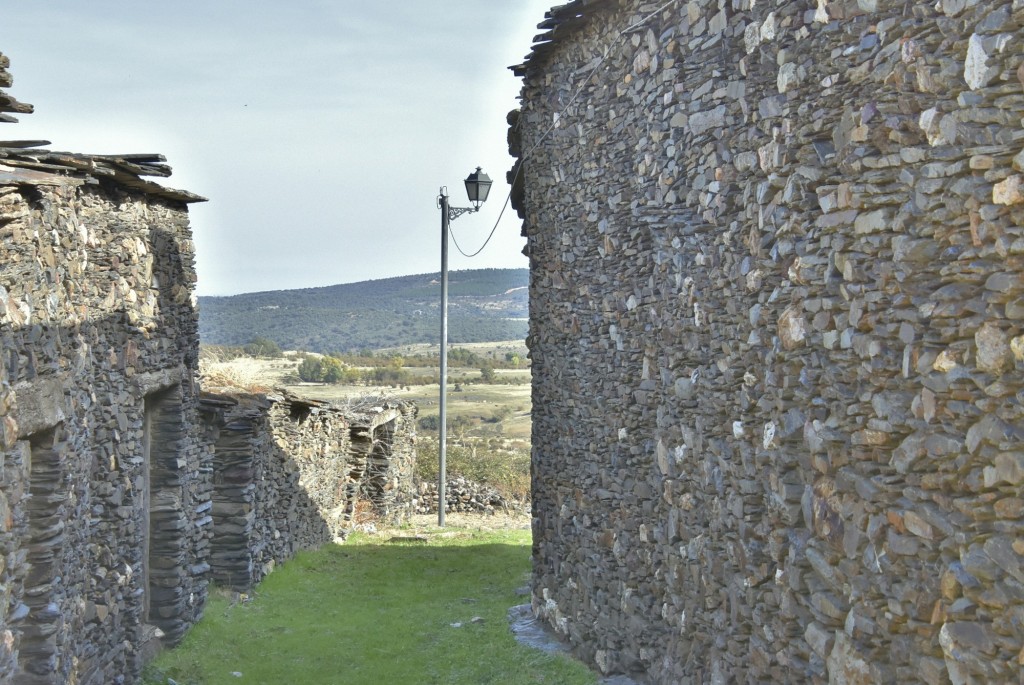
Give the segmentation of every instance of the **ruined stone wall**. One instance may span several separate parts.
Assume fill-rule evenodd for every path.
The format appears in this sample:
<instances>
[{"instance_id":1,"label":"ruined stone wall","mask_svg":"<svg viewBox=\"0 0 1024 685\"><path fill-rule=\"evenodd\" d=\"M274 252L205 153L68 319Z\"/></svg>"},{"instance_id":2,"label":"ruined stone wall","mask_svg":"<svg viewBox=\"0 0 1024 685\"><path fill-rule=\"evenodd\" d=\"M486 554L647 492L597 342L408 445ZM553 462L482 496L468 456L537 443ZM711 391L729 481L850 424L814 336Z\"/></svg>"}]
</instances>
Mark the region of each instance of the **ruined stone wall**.
<instances>
[{"instance_id":1,"label":"ruined stone wall","mask_svg":"<svg viewBox=\"0 0 1024 685\"><path fill-rule=\"evenodd\" d=\"M216 583L242 591L254 586L278 564L291 558L296 552L343 540L353 527L358 502L363 501L380 517L395 523L409 516L412 502L412 469L415 463L415 406L404 402L385 402L356 411L287 394L205 396L206 418L215 435L212 571Z\"/></svg>"},{"instance_id":2,"label":"ruined stone wall","mask_svg":"<svg viewBox=\"0 0 1024 685\"><path fill-rule=\"evenodd\" d=\"M144 644L156 634L173 643L200 616L206 593L207 547L211 530L209 452L191 426L197 425L197 316L190 297L196 277L185 203L153 198L104 183L0 166L0 415L4 427L0 449L0 682L108 684L138 678Z\"/></svg>"},{"instance_id":3,"label":"ruined stone wall","mask_svg":"<svg viewBox=\"0 0 1024 685\"><path fill-rule=\"evenodd\" d=\"M659 682L1018 682L1024 663L1024 424L1022 420L1024 181L1023 2L944 0L938 2L705 0L663 2L574 2L553 13L552 34L517 71L525 77L519 132L525 177L522 202L531 268L531 353L533 366L534 606L582 655L605 671L637 671Z\"/></svg>"},{"instance_id":4,"label":"ruined stone wall","mask_svg":"<svg viewBox=\"0 0 1024 685\"><path fill-rule=\"evenodd\" d=\"M352 448L350 454L352 462L349 473L349 482L358 484L356 499L368 503L373 517L392 525L405 521L412 514L418 493L414 477L417 456L416 447L416 421L418 407L410 402L377 397L359 398L344 410L351 424ZM350 522L358 513L352 510L345 513Z\"/></svg>"}]
</instances>

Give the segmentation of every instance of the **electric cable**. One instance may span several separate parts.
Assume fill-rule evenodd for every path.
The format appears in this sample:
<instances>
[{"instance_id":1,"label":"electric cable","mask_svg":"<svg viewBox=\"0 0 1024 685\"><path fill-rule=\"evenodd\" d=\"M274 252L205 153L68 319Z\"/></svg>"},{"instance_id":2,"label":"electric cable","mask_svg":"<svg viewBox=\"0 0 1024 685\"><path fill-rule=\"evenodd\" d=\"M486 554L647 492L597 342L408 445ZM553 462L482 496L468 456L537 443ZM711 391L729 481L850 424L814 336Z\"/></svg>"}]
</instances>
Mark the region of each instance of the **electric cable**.
<instances>
[{"instance_id":1,"label":"electric cable","mask_svg":"<svg viewBox=\"0 0 1024 685\"><path fill-rule=\"evenodd\" d=\"M670 0L619 32L615 39L605 48L604 52L594 65L588 72L588 77L583 79L580 85L555 116L552 122L531 147L523 155L518 158L518 162L515 166L515 173L509 185L510 189L502 209L493 226L487 238L478 250L468 255L460 246L449 224L449 231L452 241L459 253L468 258L472 258L480 254L487 246L495 234L499 224L511 200L512 191L525 163L557 126L562 117L575 102L585 87L589 78L589 74L594 72L604 63L614 46L629 33L642 26L655 16L670 6L678 3L681 0ZM521 114L516 121L514 130L517 134L523 118Z\"/></svg>"}]
</instances>

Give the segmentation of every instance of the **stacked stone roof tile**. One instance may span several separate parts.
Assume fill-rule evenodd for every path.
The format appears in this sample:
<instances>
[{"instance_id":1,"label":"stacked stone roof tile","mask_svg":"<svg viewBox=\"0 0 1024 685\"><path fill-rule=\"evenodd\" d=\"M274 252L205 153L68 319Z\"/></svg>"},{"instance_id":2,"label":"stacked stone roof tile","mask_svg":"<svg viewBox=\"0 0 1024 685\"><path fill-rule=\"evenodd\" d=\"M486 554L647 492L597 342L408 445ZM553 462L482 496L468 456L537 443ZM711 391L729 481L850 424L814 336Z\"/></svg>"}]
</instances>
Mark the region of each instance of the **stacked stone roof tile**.
<instances>
[{"instance_id":1,"label":"stacked stone roof tile","mask_svg":"<svg viewBox=\"0 0 1024 685\"><path fill-rule=\"evenodd\" d=\"M148 180L143 177L170 177L171 168L162 154L95 155L47 150L41 148L51 143L44 140L0 140L0 182L31 185L50 185L110 183L168 200L189 203L206 201L204 197L187 191L168 188ZM8 69L11 61L0 52L0 122L18 122L10 113L27 114L34 112L33 105L20 102L3 89L12 86L13 78Z\"/></svg>"},{"instance_id":2,"label":"stacked stone roof tile","mask_svg":"<svg viewBox=\"0 0 1024 685\"><path fill-rule=\"evenodd\" d=\"M2 90L11 86L13 82L13 78L11 74L7 69L10 65L9 58L0 52L0 122L11 123L18 121L15 117L10 116L10 113L25 114L33 112L33 105L20 102Z\"/></svg>"}]
</instances>

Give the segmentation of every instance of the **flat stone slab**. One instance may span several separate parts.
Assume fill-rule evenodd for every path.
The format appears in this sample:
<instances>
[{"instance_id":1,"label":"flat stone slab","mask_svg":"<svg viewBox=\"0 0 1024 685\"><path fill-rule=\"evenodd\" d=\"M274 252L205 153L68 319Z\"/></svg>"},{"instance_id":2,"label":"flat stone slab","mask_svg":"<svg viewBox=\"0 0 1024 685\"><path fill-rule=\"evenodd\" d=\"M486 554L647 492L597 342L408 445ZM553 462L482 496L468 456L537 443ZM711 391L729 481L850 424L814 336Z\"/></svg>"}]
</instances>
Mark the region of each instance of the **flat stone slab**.
<instances>
[{"instance_id":1,"label":"flat stone slab","mask_svg":"<svg viewBox=\"0 0 1024 685\"><path fill-rule=\"evenodd\" d=\"M527 646L549 653L563 653L575 659L567 645L555 636L549 628L535 617L530 604L523 604L509 608L508 615L511 630L518 642ZM601 678L599 682L605 685L639 685L641 684L626 675L616 675Z\"/></svg>"}]
</instances>

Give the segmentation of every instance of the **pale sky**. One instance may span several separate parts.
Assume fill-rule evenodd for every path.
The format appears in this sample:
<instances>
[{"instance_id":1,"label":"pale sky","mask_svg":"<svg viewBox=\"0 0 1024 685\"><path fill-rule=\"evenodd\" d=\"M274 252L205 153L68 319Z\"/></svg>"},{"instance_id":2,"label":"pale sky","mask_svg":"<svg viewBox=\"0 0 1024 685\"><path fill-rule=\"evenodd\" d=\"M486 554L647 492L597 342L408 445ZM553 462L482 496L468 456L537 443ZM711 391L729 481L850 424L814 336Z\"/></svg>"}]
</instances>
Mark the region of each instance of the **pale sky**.
<instances>
[{"instance_id":1,"label":"pale sky","mask_svg":"<svg viewBox=\"0 0 1024 685\"><path fill-rule=\"evenodd\" d=\"M124 0L4 0L0 14L0 50L11 59L12 96L35 106L35 114L18 115L19 124L0 124L0 140L46 139L51 150L104 154L161 152L175 171L169 179L150 179L210 198L190 208L198 255L199 295L213 295L319 286L440 270L440 212L435 205L440 186L447 186L454 207L468 205L462 180L479 165L495 180L490 198L479 213L464 215L451 225L456 238L467 252L477 251L494 225L509 191L504 177L513 160L507 155L505 114L515 107L520 83L506 67L522 62L552 0L394 0L390 2L343 0L177 0L170 2ZM449 269L527 267L518 217L509 206L489 246L476 258L466 259L451 247Z\"/></svg>"}]
</instances>

